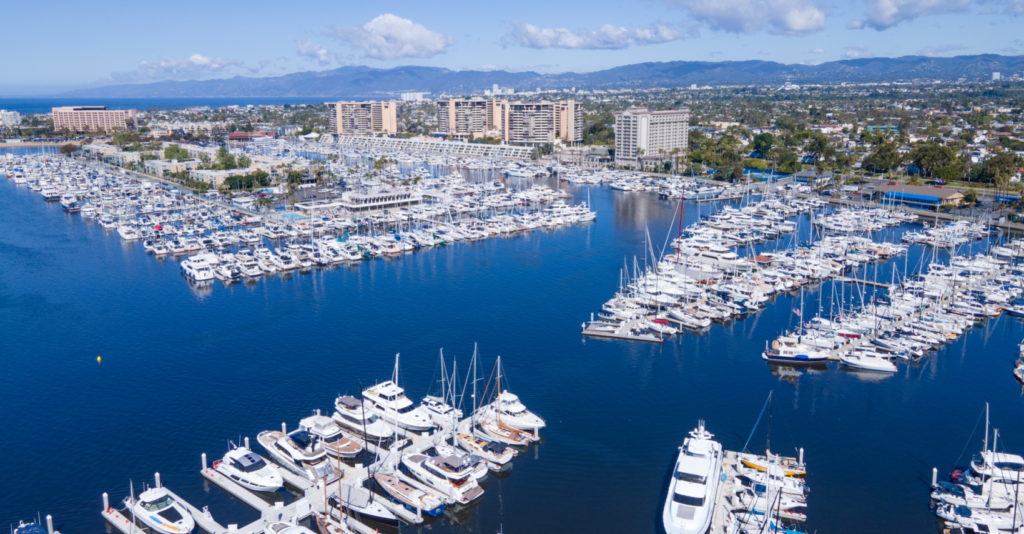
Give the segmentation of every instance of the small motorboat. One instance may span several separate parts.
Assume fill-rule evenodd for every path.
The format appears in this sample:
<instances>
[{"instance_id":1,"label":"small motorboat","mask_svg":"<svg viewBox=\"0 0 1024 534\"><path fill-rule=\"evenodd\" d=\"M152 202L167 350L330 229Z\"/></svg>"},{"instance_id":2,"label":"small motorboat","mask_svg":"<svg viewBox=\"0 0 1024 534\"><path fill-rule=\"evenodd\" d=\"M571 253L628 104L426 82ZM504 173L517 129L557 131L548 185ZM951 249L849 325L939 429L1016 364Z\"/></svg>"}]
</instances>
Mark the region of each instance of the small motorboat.
<instances>
[{"instance_id":1,"label":"small motorboat","mask_svg":"<svg viewBox=\"0 0 1024 534\"><path fill-rule=\"evenodd\" d=\"M390 525L398 525L399 519L380 503L380 496L375 500L372 493L364 488L341 483L340 488L336 486L332 487L328 500L328 504L333 513L337 513L339 507L360 519L366 519Z\"/></svg>"},{"instance_id":2,"label":"small motorboat","mask_svg":"<svg viewBox=\"0 0 1024 534\"><path fill-rule=\"evenodd\" d=\"M159 534L188 534L195 528L195 520L183 505L175 501L164 488L150 488L140 494L134 502L130 496L126 500L126 504L137 519Z\"/></svg>"},{"instance_id":3,"label":"small motorboat","mask_svg":"<svg viewBox=\"0 0 1024 534\"><path fill-rule=\"evenodd\" d=\"M345 436L341 428L332 418L318 414L302 419L299 425L300 429L308 432L319 439L321 447L331 456L345 458L355 458L363 449L361 444Z\"/></svg>"},{"instance_id":4,"label":"small motorboat","mask_svg":"<svg viewBox=\"0 0 1024 534\"><path fill-rule=\"evenodd\" d=\"M264 528L263 534L315 534L314 532L304 527L290 523L281 521L273 521L266 524Z\"/></svg>"},{"instance_id":5,"label":"small motorboat","mask_svg":"<svg viewBox=\"0 0 1024 534\"><path fill-rule=\"evenodd\" d=\"M222 460L215 461L212 468L240 485L254 491L271 492L278 490L283 484L282 476L275 467L267 463L264 458L244 447L236 447L226 453Z\"/></svg>"},{"instance_id":6,"label":"small motorboat","mask_svg":"<svg viewBox=\"0 0 1024 534\"><path fill-rule=\"evenodd\" d=\"M13 529L13 534L47 534L47 529L35 522L26 523L23 521L19 521L19 526Z\"/></svg>"},{"instance_id":7,"label":"small motorboat","mask_svg":"<svg viewBox=\"0 0 1024 534\"><path fill-rule=\"evenodd\" d=\"M840 355L840 361L842 365L858 369L878 372L895 373L898 368L892 363L871 353L867 353L859 351L853 351Z\"/></svg>"}]
</instances>

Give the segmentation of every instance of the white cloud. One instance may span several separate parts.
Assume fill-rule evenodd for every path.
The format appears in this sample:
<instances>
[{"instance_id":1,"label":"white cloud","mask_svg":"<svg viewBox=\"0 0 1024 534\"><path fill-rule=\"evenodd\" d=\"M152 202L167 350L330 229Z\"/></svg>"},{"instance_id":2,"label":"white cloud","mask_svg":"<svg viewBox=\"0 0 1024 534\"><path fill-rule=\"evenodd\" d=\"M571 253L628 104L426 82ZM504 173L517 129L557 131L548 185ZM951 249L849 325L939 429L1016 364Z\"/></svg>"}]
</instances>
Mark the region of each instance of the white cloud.
<instances>
[{"instance_id":1,"label":"white cloud","mask_svg":"<svg viewBox=\"0 0 1024 534\"><path fill-rule=\"evenodd\" d=\"M156 62L144 61L140 62L137 70L116 72L111 73L108 78L113 81L122 82L134 82L160 80L180 80L209 78L229 71L236 67L242 67L245 63L241 60L226 60L221 58L209 57L194 53L187 59L182 60L166 57L162 57Z\"/></svg>"},{"instance_id":2,"label":"white cloud","mask_svg":"<svg viewBox=\"0 0 1024 534\"><path fill-rule=\"evenodd\" d=\"M537 49L554 48L577 49L623 49L635 45L653 45L683 39L685 35L667 23L659 22L649 28L628 29L610 24L603 25L594 31L578 30L571 30L563 28L543 28L530 24L525 24L512 21L513 29L503 36L502 41L504 46L513 45Z\"/></svg>"},{"instance_id":3,"label":"white cloud","mask_svg":"<svg viewBox=\"0 0 1024 534\"><path fill-rule=\"evenodd\" d=\"M959 44L948 44L946 45L934 46L929 46L922 49L917 52L920 55L930 57L934 57L949 52L963 50L967 48L966 46Z\"/></svg>"},{"instance_id":4,"label":"white cloud","mask_svg":"<svg viewBox=\"0 0 1024 534\"><path fill-rule=\"evenodd\" d=\"M866 22L863 20L851 20L845 25L849 29L862 29L866 26Z\"/></svg>"},{"instance_id":5,"label":"white cloud","mask_svg":"<svg viewBox=\"0 0 1024 534\"><path fill-rule=\"evenodd\" d=\"M822 48L816 48L811 50L810 49L810 53L817 54L822 54L826 51Z\"/></svg>"},{"instance_id":6,"label":"white cloud","mask_svg":"<svg viewBox=\"0 0 1024 534\"><path fill-rule=\"evenodd\" d=\"M846 47L846 51L843 55L843 59L861 59L874 57L874 54L868 50L866 46L861 45L859 46L850 46Z\"/></svg>"},{"instance_id":7,"label":"white cloud","mask_svg":"<svg viewBox=\"0 0 1024 534\"><path fill-rule=\"evenodd\" d=\"M885 30L902 22L906 22L924 16L936 15L963 11L969 8L973 0L867 0L868 9L865 15L866 19L860 27L865 27L869 26L877 30Z\"/></svg>"},{"instance_id":8,"label":"white cloud","mask_svg":"<svg viewBox=\"0 0 1024 534\"><path fill-rule=\"evenodd\" d=\"M455 41L452 37L429 30L422 25L392 14L382 14L361 27L349 26L337 26L328 35L351 46L362 49L365 55L371 58L383 60L406 58L428 58L445 52Z\"/></svg>"},{"instance_id":9,"label":"white cloud","mask_svg":"<svg viewBox=\"0 0 1024 534\"><path fill-rule=\"evenodd\" d=\"M797 36L804 35L824 30L826 12L811 0L668 0L673 4L688 10L692 17L709 25L712 29L729 32L750 34L765 30L771 33Z\"/></svg>"},{"instance_id":10,"label":"white cloud","mask_svg":"<svg viewBox=\"0 0 1024 534\"><path fill-rule=\"evenodd\" d=\"M317 62L320 65L329 65L331 62L331 57L329 51L323 48L322 45L313 42L311 38L304 41L300 40L295 41L297 48L296 53L300 56L305 57Z\"/></svg>"}]
</instances>

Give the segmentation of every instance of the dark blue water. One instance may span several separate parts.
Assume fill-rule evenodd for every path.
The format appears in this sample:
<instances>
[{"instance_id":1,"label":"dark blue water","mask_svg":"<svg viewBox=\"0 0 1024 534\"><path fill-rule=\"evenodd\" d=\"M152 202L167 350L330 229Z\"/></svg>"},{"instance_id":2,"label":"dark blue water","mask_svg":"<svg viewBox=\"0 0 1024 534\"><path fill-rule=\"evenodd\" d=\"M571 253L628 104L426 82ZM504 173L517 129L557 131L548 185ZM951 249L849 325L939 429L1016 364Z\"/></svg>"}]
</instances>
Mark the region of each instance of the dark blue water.
<instances>
[{"instance_id":1,"label":"dark blue water","mask_svg":"<svg viewBox=\"0 0 1024 534\"><path fill-rule=\"evenodd\" d=\"M0 109L19 112L23 114L42 113L49 113L53 107L68 106L106 106L110 109L134 109L145 110L155 107L159 108L180 109L199 106L208 106L212 108L228 106L302 104L320 103L325 102L325 98L309 97L252 97L232 98L228 97L166 98L86 98L54 96L50 97L0 97ZM348 100L360 100L359 97Z\"/></svg>"},{"instance_id":2,"label":"dark blue water","mask_svg":"<svg viewBox=\"0 0 1024 534\"><path fill-rule=\"evenodd\" d=\"M597 186L590 191L599 218L591 225L455 246L342 268L196 292L181 279L175 261L159 261L132 245L8 180L0 180L0 496L0 523L52 513L63 534L102 532L101 494L108 491L114 504L159 470L166 485L198 506L208 505L221 524L252 522L258 514L205 483L198 473L200 452L219 458L228 440L289 424L316 409L329 410L336 395L390 376L395 352L402 354L404 384L414 399L428 393L440 348L464 370L476 341L486 373L501 354L511 389L550 423L543 443L518 458L508 478L490 480L480 505L429 527L443 532L658 532L667 477L676 448L701 417L729 450L742 448L769 391L775 391L771 439L774 452L791 453L804 446L810 466L809 532L931 532L935 525L926 490L933 465L948 473L964 449L986 400L1007 450L1024 451L1021 388L1010 373L1024 327L1007 316L984 324L937 354L883 378L836 369L792 370L768 367L759 357L765 341L793 322L799 297L781 295L765 310L740 322L658 345L581 339L579 325L615 292L624 257L642 256L645 222L658 246L673 223L674 205L647 194L625 194ZM763 453L766 426L763 422L750 447ZM982 445L980 427L960 464ZM698 217L696 205L685 205L686 224ZM922 254L917 247L906 261L912 269ZM808 291L805 304L809 310L818 295Z\"/></svg>"}]
</instances>

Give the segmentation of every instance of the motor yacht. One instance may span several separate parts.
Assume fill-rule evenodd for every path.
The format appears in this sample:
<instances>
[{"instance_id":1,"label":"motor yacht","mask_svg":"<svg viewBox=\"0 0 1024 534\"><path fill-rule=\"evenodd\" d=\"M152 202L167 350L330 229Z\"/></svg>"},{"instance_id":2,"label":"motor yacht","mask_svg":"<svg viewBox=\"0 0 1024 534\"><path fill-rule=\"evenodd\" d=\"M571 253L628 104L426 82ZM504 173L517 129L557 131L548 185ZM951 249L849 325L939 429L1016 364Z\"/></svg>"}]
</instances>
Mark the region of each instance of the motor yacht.
<instances>
[{"instance_id":1,"label":"motor yacht","mask_svg":"<svg viewBox=\"0 0 1024 534\"><path fill-rule=\"evenodd\" d=\"M394 431L374 414L365 409L363 403L352 396L342 395L337 398L335 402L336 411L332 418L336 423L358 435L371 440L380 441L389 439L394 435Z\"/></svg>"},{"instance_id":2,"label":"motor yacht","mask_svg":"<svg viewBox=\"0 0 1024 534\"><path fill-rule=\"evenodd\" d=\"M283 478L276 468L259 455L244 447L236 447L226 453L223 459L214 462L212 468L238 484L253 491L266 492L276 491L283 486Z\"/></svg>"},{"instance_id":3,"label":"motor yacht","mask_svg":"<svg viewBox=\"0 0 1024 534\"><path fill-rule=\"evenodd\" d=\"M515 429L532 432L545 427L546 423L542 418L529 411L521 401L517 395L505 390L498 395L496 401L484 407L494 413L495 405L499 406L500 418L502 423Z\"/></svg>"},{"instance_id":4,"label":"motor yacht","mask_svg":"<svg viewBox=\"0 0 1024 534\"><path fill-rule=\"evenodd\" d=\"M420 453L414 454L403 454L401 462L412 475L425 484L447 496L450 502L464 505L480 498L484 493L473 476L473 464L468 459L454 456L430 456Z\"/></svg>"},{"instance_id":5,"label":"motor yacht","mask_svg":"<svg viewBox=\"0 0 1024 534\"><path fill-rule=\"evenodd\" d=\"M299 428L310 433L318 439L321 445L330 456L345 458L355 458L363 448L361 444L345 436L341 428L332 418L318 414L300 420Z\"/></svg>"},{"instance_id":6,"label":"motor yacht","mask_svg":"<svg viewBox=\"0 0 1024 534\"><path fill-rule=\"evenodd\" d=\"M766 344L765 350L762 354L763 359L770 362L787 363L791 364L796 363L816 363L825 361L829 358L827 353L810 347L799 342L801 340L794 340L785 338L781 338L772 342L770 349Z\"/></svg>"},{"instance_id":7,"label":"motor yacht","mask_svg":"<svg viewBox=\"0 0 1024 534\"><path fill-rule=\"evenodd\" d=\"M420 406L428 414L431 420L435 425L440 427L461 420L463 415L462 411L451 406L444 402L444 399L434 396L426 396Z\"/></svg>"},{"instance_id":8,"label":"motor yacht","mask_svg":"<svg viewBox=\"0 0 1024 534\"><path fill-rule=\"evenodd\" d=\"M335 470L328 459L326 451L320 444L316 437L304 430L297 430L288 434L278 431L263 431L256 438L272 458L285 468L311 481L316 482L334 476Z\"/></svg>"},{"instance_id":9,"label":"motor yacht","mask_svg":"<svg viewBox=\"0 0 1024 534\"><path fill-rule=\"evenodd\" d=\"M515 450L502 443L495 441L488 441L484 439L467 432L455 432L455 440L457 445L468 452L476 455L486 460L488 464L488 468L494 471L499 471L515 457Z\"/></svg>"},{"instance_id":10,"label":"motor yacht","mask_svg":"<svg viewBox=\"0 0 1024 534\"><path fill-rule=\"evenodd\" d=\"M676 461L663 511L663 523L667 534L704 534L709 528L722 469L723 453L721 444L713 440L713 435L705 430L703 419L684 441Z\"/></svg>"},{"instance_id":11,"label":"motor yacht","mask_svg":"<svg viewBox=\"0 0 1024 534\"><path fill-rule=\"evenodd\" d=\"M437 517L444 512L444 505L439 498L421 489L414 487L404 480L397 472L393 473L374 472L372 479L381 490L395 502L399 503L409 510L414 512L418 510L431 517Z\"/></svg>"},{"instance_id":12,"label":"motor yacht","mask_svg":"<svg viewBox=\"0 0 1024 534\"><path fill-rule=\"evenodd\" d=\"M386 422L414 432L423 432L431 429L435 426L430 417L422 407L415 406L411 400L406 397L404 389L398 386L399 355L396 353L395 367L392 379L373 386L363 391L363 397L364 405L368 411L377 415Z\"/></svg>"},{"instance_id":13,"label":"motor yacht","mask_svg":"<svg viewBox=\"0 0 1024 534\"><path fill-rule=\"evenodd\" d=\"M133 502L131 497L126 499L126 504L133 513L136 519L140 520L148 527L158 534L189 534L195 527L195 520L184 506L176 501L163 487L148 489L140 494L138 498Z\"/></svg>"},{"instance_id":14,"label":"motor yacht","mask_svg":"<svg viewBox=\"0 0 1024 534\"><path fill-rule=\"evenodd\" d=\"M118 226L117 231L122 240L131 241L136 240L140 238L140 235L138 231L135 227L126 225Z\"/></svg>"},{"instance_id":15,"label":"motor yacht","mask_svg":"<svg viewBox=\"0 0 1024 534\"><path fill-rule=\"evenodd\" d=\"M215 278L213 267L205 261L193 258L188 258L180 262L182 274L192 280L200 282L211 280Z\"/></svg>"},{"instance_id":16,"label":"motor yacht","mask_svg":"<svg viewBox=\"0 0 1024 534\"><path fill-rule=\"evenodd\" d=\"M281 521L271 521L266 524L263 530L263 534L316 534L303 526Z\"/></svg>"}]
</instances>

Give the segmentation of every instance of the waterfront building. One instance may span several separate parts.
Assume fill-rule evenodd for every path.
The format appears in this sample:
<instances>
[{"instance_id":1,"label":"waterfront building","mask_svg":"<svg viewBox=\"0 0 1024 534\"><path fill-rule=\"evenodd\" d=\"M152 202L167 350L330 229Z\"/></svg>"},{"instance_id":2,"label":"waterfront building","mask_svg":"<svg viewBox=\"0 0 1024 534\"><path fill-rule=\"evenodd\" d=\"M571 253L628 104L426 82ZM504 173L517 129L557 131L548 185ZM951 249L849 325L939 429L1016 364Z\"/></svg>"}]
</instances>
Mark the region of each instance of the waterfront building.
<instances>
[{"instance_id":1,"label":"waterfront building","mask_svg":"<svg viewBox=\"0 0 1024 534\"><path fill-rule=\"evenodd\" d=\"M959 207L964 201L964 194L958 190L938 187L909 185L905 184L898 184L894 185L881 185L875 188L871 195L874 199L886 204L903 204L912 208L932 210L938 210L944 207Z\"/></svg>"},{"instance_id":2,"label":"waterfront building","mask_svg":"<svg viewBox=\"0 0 1024 534\"><path fill-rule=\"evenodd\" d=\"M74 131L78 132L93 131L100 131L107 132L132 129L136 127L138 111L134 109L124 110L109 110L104 106L68 106L51 108L55 131Z\"/></svg>"},{"instance_id":3,"label":"waterfront building","mask_svg":"<svg viewBox=\"0 0 1024 534\"><path fill-rule=\"evenodd\" d=\"M364 193L350 192L344 193L338 205L353 212L369 211L414 205L420 203L423 196L418 192L407 190L394 190L392 191L373 191Z\"/></svg>"},{"instance_id":4,"label":"waterfront building","mask_svg":"<svg viewBox=\"0 0 1024 534\"><path fill-rule=\"evenodd\" d=\"M439 140L394 138L362 136L341 136L336 141L332 141L335 147L342 151L349 150L375 150L385 152L403 152L414 153L431 156L472 157L518 159L528 159L532 153L530 148L518 146L446 141Z\"/></svg>"},{"instance_id":5,"label":"waterfront building","mask_svg":"<svg viewBox=\"0 0 1024 534\"><path fill-rule=\"evenodd\" d=\"M384 101L340 102L328 103L329 111L329 124L335 133L342 135L370 135L381 133L392 135L397 134L397 108L396 101Z\"/></svg>"},{"instance_id":6,"label":"waterfront building","mask_svg":"<svg viewBox=\"0 0 1024 534\"><path fill-rule=\"evenodd\" d=\"M144 163L145 172L160 177L170 174L174 174L184 171L191 171L197 169L200 162L196 160L187 160L183 161L173 160L146 160Z\"/></svg>"},{"instance_id":7,"label":"waterfront building","mask_svg":"<svg viewBox=\"0 0 1024 534\"><path fill-rule=\"evenodd\" d=\"M689 108L660 111L650 111L645 108L631 107L615 115L615 137L616 145L615 162L617 166L640 167L645 157L656 157L668 161L672 158L671 153L676 149L684 153L688 146Z\"/></svg>"},{"instance_id":8,"label":"waterfront building","mask_svg":"<svg viewBox=\"0 0 1024 534\"><path fill-rule=\"evenodd\" d=\"M21 121L21 113L14 111L0 110L0 127L8 127L20 125Z\"/></svg>"},{"instance_id":9,"label":"waterfront building","mask_svg":"<svg viewBox=\"0 0 1024 534\"><path fill-rule=\"evenodd\" d=\"M569 142L582 140L583 122L581 105L572 100L553 102L513 102L495 99L442 99L437 101L437 134L458 139L472 139L489 136L498 137L506 144L531 146L554 143L556 139Z\"/></svg>"}]
</instances>

